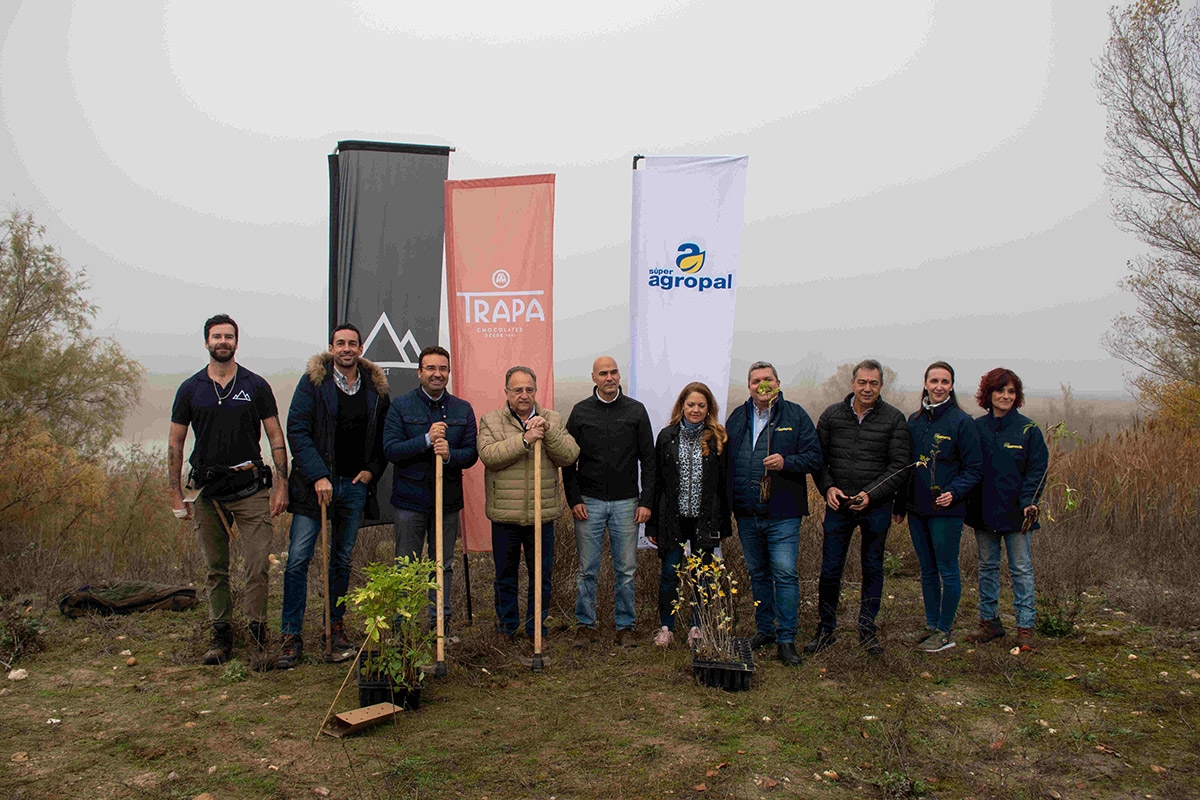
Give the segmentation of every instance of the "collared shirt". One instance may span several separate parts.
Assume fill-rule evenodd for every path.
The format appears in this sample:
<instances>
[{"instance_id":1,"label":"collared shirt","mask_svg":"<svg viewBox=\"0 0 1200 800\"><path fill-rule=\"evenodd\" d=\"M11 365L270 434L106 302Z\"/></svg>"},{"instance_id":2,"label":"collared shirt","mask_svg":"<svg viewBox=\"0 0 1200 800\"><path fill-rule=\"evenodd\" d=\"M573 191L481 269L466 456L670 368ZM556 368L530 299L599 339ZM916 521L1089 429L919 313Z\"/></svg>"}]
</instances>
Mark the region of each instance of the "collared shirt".
<instances>
[{"instance_id":1,"label":"collared shirt","mask_svg":"<svg viewBox=\"0 0 1200 800\"><path fill-rule=\"evenodd\" d=\"M606 404L610 404L617 401L621 396L622 392L619 386L618 391L612 400L605 400L600 394L598 390L595 393L596 398L601 402Z\"/></svg>"},{"instance_id":2,"label":"collared shirt","mask_svg":"<svg viewBox=\"0 0 1200 800\"><path fill-rule=\"evenodd\" d=\"M768 406L765 410L759 408L756 404L752 404L754 412L751 419L752 427L752 446L756 445L758 437L768 425L773 408L773 404Z\"/></svg>"},{"instance_id":3,"label":"collared shirt","mask_svg":"<svg viewBox=\"0 0 1200 800\"><path fill-rule=\"evenodd\" d=\"M434 398L425 391L423 386L419 386L418 388L422 396L431 404L438 404L442 411L442 419L445 420L445 414L444 401L447 394L445 390L440 394L438 398ZM427 449L432 449L432 441L428 432L425 435L425 445Z\"/></svg>"},{"instance_id":4,"label":"collared shirt","mask_svg":"<svg viewBox=\"0 0 1200 800\"><path fill-rule=\"evenodd\" d=\"M853 394L849 400L850 407L852 412L856 417L860 425L868 414L872 412L876 407L875 403L868 407L860 414L856 411L854 404L855 398Z\"/></svg>"},{"instance_id":5,"label":"collared shirt","mask_svg":"<svg viewBox=\"0 0 1200 800\"><path fill-rule=\"evenodd\" d=\"M517 411L509 404L508 408L513 417L517 419L521 424L523 429L526 429L526 425L529 419L537 413L536 405L532 408L527 416L523 420L519 415Z\"/></svg>"},{"instance_id":6,"label":"collared shirt","mask_svg":"<svg viewBox=\"0 0 1200 800\"><path fill-rule=\"evenodd\" d=\"M360 390L362 383L362 370L357 370L355 380L352 384L348 380L335 365L333 371L337 388L347 395L353 396Z\"/></svg>"}]
</instances>

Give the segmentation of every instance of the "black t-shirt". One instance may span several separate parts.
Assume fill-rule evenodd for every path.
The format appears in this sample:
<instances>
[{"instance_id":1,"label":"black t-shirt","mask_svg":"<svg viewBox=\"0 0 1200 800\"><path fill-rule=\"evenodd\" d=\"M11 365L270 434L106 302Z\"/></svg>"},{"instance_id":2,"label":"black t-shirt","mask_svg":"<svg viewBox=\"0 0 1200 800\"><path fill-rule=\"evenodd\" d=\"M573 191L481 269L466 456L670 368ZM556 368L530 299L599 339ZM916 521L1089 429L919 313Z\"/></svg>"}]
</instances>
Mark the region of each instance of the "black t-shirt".
<instances>
[{"instance_id":1,"label":"black t-shirt","mask_svg":"<svg viewBox=\"0 0 1200 800\"><path fill-rule=\"evenodd\" d=\"M189 463L196 469L217 466L233 466L249 461L262 461L260 442L262 421L278 415L277 405L270 385L261 377L238 364L235 377L228 385L220 386L208 377L206 367L180 384L172 409L171 422L191 426L196 437Z\"/></svg>"},{"instance_id":2,"label":"black t-shirt","mask_svg":"<svg viewBox=\"0 0 1200 800\"><path fill-rule=\"evenodd\" d=\"M338 406L335 439L335 463L339 477L353 478L366 467L366 433L368 425L367 389L360 387L359 391L353 395L348 395L339 388L336 390Z\"/></svg>"}]
</instances>

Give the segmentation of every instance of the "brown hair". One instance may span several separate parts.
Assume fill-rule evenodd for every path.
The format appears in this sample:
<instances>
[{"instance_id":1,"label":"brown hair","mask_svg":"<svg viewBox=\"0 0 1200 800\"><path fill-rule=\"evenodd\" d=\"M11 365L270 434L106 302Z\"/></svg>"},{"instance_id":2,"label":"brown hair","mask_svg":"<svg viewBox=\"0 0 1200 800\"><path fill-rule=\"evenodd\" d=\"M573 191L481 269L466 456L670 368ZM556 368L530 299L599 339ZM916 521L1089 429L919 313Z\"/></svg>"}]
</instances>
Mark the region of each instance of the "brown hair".
<instances>
[{"instance_id":1,"label":"brown hair","mask_svg":"<svg viewBox=\"0 0 1200 800\"><path fill-rule=\"evenodd\" d=\"M707 456L711 452L710 443L715 441L717 455L721 454L728 436L724 428L718 421L718 406L712 393L708 386L701 382L692 382L685 386L675 402L669 421L670 425L678 424L683 418L683 407L688 396L693 393L700 393L705 397L707 405L707 413L704 423L704 432L701 439L701 454Z\"/></svg>"},{"instance_id":2,"label":"brown hair","mask_svg":"<svg viewBox=\"0 0 1200 800\"><path fill-rule=\"evenodd\" d=\"M944 361L935 361L928 366L924 373L920 399L923 403L928 397L928 392L924 385L931 371L935 369L942 369L946 371L950 374L952 387L955 380L955 375L953 367L948 363ZM954 406L958 405L957 396L953 388L952 388L948 398Z\"/></svg>"},{"instance_id":3,"label":"brown hair","mask_svg":"<svg viewBox=\"0 0 1200 800\"><path fill-rule=\"evenodd\" d=\"M999 367L991 370L981 377L980 385L975 397L977 404L982 408L989 411L993 409L992 393L1002 389L1011 383L1016 391L1016 398L1013 408L1016 409L1022 407L1024 403L1023 385L1021 379L1013 372L1006 368Z\"/></svg>"}]
</instances>

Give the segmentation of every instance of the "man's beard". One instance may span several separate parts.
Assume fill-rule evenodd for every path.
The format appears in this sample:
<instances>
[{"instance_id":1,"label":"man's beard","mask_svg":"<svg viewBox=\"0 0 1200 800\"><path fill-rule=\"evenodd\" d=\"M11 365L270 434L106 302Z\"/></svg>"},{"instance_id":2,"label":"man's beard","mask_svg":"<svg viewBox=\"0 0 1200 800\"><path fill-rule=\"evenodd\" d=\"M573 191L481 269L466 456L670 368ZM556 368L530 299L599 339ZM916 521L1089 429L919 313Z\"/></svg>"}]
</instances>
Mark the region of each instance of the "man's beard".
<instances>
[{"instance_id":1,"label":"man's beard","mask_svg":"<svg viewBox=\"0 0 1200 800\"><path fill-rule=\"evenodd\" d=\"M212 358L219 363L227 363L234 358L235 351L231 348L214 348L209 351Z\"/></svg>"}]
</instances>

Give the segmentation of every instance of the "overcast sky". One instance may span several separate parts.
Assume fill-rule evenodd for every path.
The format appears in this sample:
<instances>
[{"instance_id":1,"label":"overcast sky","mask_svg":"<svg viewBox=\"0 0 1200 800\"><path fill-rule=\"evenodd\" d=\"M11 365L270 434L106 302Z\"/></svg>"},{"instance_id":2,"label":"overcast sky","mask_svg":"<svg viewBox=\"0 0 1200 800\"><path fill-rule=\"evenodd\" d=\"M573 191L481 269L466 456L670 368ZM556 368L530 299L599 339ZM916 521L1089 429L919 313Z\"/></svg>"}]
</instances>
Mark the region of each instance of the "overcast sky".
<instances>
[{"instance_id":1,"label":"overcast sky","mask_svg":"<svg viewBox=\"0 0 1200 800\"><path fill-rule=\"evenodd\" d=\"M750 154L734 359L767 357L793 373L832 371L836 364L872 354L897 367L902 384L916 385L923 364L942 357L970 376L1001 362L1018 370L1033 390L1121 391L1123 368L1099 344L1115 313L1134 306L1116 285L1142 245L1113 227L1101 169L1105 118L1092 86L1093 65L1108 36L1107 1L960 2L746 3L611 0L604 4L459 2L65 4L27 1L0 5L0 203L32 210L73 265L87 267L103 328L156 371L189 372L203 363L202 320L219 309L237 316L243 331L239 361L265 372L296 363L325 341L329 177L325 157L341 138L451 145L451 179L556 172L556 351L560 377L584 376L600 346L627 360L631 156L635 154Z\"/></svg>"}]
</instances>

